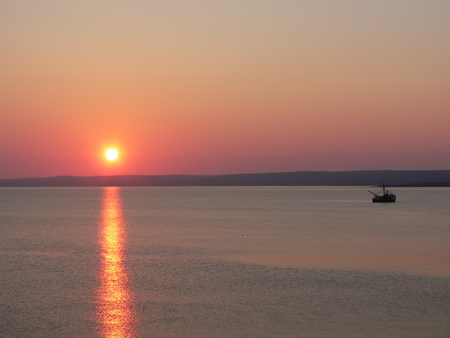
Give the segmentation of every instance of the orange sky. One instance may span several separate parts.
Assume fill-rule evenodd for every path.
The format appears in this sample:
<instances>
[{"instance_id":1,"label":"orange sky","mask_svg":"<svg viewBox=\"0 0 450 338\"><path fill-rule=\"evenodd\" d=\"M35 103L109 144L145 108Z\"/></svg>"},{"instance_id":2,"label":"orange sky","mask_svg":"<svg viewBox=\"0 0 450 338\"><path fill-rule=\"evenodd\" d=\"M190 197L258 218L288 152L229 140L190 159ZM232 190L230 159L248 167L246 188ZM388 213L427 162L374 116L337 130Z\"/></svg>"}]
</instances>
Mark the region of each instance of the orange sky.
<instances>
[{"instance_id":1,"label":"orange sky","mask_svg":"<svg viewBox=\"0 0 450 338\"><path fill-rule=\"evenodd\" d=\"M310 170L422 169L450 169L450 1L296 1L135 1L0 1L0 178L67 175L142 174L213 174ZM117 147L121 155L117 161L107 163L103 155L108 147Z\"/></svg>"}]
</instances>

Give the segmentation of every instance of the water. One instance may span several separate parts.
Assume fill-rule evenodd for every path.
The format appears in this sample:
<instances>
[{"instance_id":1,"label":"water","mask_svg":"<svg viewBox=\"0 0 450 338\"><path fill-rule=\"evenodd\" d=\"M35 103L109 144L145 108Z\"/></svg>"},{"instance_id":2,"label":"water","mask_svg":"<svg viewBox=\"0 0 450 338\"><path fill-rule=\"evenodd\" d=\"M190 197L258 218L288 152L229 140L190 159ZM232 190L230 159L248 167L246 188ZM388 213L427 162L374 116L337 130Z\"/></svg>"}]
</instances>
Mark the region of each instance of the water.
<instances>
[{"instance_id":1,"label":"water","mask_svg":"<svg viewBox=\"0 0 450 338\"><path fill-rule=\"evenodd\" d=\"M396 188L397 202L393 204L373 204L365 187L343 187L163 188L2 188L0 192L0 337L449 337L450 328L450 188L427 189Z\"/></svg>"}]
</instances>

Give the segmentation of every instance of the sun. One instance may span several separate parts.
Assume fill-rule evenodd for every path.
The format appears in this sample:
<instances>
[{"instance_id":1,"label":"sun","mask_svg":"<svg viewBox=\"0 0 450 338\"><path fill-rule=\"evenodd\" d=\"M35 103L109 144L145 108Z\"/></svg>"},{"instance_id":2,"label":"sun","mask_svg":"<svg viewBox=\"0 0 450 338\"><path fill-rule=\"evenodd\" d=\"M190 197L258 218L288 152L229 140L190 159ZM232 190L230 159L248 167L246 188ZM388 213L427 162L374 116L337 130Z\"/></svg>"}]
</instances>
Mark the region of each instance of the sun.
<instances>
[{"instance_id":1,"label":"sun","mask_svg":"<svg viewBox=\"0 0 450 338\"><path fill-rule=\"evenodd\" d=\"M117 150L115 149L108 149L105 154L106 158L111 161L113 161L117 159L119 155Z\"/></svg>"}]
</instances>

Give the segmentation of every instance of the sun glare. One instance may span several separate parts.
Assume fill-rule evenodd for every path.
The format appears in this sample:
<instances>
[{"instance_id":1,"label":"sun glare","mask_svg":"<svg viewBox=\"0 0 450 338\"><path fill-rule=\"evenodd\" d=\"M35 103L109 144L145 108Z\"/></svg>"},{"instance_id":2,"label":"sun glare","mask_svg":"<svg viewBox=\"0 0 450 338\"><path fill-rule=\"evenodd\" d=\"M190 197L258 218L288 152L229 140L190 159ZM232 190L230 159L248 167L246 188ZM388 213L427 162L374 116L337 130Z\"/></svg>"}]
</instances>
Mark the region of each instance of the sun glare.
<instances>
[{"instance_id":1,"label":"sun glare","mask_svg":"<svg viewBox=\"0 0 450 338\"><path fill-rule=\"evenodd\" d=\"M113 149L110 149L106 151L105 155L108 160L112 161L117 159L118 158L118 154L117 150Z\"/></svg>"}]
</instances>

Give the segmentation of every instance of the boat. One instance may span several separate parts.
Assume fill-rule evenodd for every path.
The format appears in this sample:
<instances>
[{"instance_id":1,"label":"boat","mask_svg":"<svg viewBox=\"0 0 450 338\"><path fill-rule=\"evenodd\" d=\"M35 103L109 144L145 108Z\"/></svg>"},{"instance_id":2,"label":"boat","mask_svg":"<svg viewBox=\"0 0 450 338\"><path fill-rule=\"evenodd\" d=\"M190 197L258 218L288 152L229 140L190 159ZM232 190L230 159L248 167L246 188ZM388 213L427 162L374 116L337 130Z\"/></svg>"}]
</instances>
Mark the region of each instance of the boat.
<instances>
[{"instance_id":1,"label":"boat","mask_svg":"<svg viewBox=\"0 0 450 338\"><path fill-rule=\"evenodd\" d=\"M395 202L396 200L396 195L391 193L390 191L386 189L384 184L384 182L382 187L383 189L382 194L380 193L374 193L370 191L368 191L374 195L374 197L372 198L372 202L377 203L382 203Z\"/></svg>"}]
</instances>

